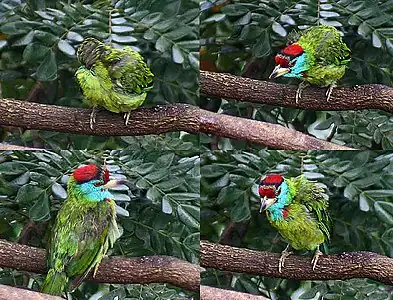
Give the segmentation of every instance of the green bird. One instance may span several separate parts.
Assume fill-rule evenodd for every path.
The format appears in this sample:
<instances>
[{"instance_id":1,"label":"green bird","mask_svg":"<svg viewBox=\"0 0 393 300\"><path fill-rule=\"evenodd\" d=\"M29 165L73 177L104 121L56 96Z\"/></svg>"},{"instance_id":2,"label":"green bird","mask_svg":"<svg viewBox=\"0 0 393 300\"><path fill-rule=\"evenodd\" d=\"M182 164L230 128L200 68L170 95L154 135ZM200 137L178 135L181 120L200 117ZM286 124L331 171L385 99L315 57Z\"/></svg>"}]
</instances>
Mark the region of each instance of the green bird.
<instances>
[{"instance_id":1,"label":"green bird","mask_svg":"<svg viewBox=\"0 0 393 300\"><path fill-rule=\"evenodd\" d=\"M343 77L345 72L346 67L350 60L350 50L343 41L338 30L331 26L322 25L309 28L301 33L297 40L281 50L275 57L276 66L271 74L268 78L274 78L282 76L287 77L297 78L302 80L296 93L296 104L301 97L302 91L310 84L326 87L329 86L326 93L327 101L329 100L333 89L336 85L337 81Z\"/></svg>"},{"instance_id":2,"label":"green bird","mask_svg":"<svg viewBox=\"0 0 393 300\"><path fill-rule=\"evenodd\" d=\"M140 54L128 47L121 49L115 49L93 38L86 38L78 49L77 54L78 59L82 65L76 72L76 77L85 98L89 106L93 108L90 118L90 126L91 130L96 120L96 107L103 107L112 112L118 113L125 112L125 124L128 125L131 110L138 108L145 100L148 92L152 87L153 78L154 76Z\"/></svg>"},{"instance_id":3,"label":"green bird","mask_svg":"<svg viewBox=\"0 0 393 300\"><path fill-rule=\"evenodd\" d=\"M93 164L89 164L76 169L70 177L67 184L67 198L57 215L48 246L47 258L49 270L41 288L42 292L53 295L60 295L65 291L74 291L94 267L93 277L95 276L98 266L109 247L112 247L115 241L120 235L116 222L115 203L111 194L107 189L122 183L117 180L109 180L109 174L107 169L102 169Z\"/></svg>"},{"instance_id":4,"label":"green bird","mask_svg":"<svg viewBox=\"0 0 393 300\"><path fill-rule=\"evenodd\" d=\"M311 250L316 251L312 260L313 271L315 269L319 256L323 255L319 248L320 245L328 241L330 236L331 222L328 212L328 197L322 188L306 179L303 175L293 178L286 179L280 175L275 174L271 174L260 180L259 188L259 194L261 198L260 212L265 211L269 221L275 227L285 240L289 243L281 255L278 268L280 273L284 265L285 260L292 252L288 251L290 245L296 250Z\"/></svg>"}]
</instances>

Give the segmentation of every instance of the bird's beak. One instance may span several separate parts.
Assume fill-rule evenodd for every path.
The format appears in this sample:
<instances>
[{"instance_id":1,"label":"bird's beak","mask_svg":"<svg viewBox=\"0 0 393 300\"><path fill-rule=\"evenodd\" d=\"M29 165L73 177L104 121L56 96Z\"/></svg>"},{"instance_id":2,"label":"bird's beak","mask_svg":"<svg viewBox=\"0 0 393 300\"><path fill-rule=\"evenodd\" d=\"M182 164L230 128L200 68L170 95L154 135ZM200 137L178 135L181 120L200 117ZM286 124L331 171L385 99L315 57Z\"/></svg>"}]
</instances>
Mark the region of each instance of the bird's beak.
<instances>
[{"instance_id":1,"label":"bird's beak","mask_svg":"<svg viewBox=\"0 0 393 300\"><path fill-rule=\"evenodd\" d=\"M290 72L290 68L284 68L279 65L277 65L274 69L272 73L270 74L269 79L271 79L279 77L284 75Z\"/></svg>"},{"instance_id":2,"label":"bird's beak","mask_svg":"<svg viewBox=\"0 0 393 300\"><path fill-rule=\"evenodd\" d=\"M119 180L113 179L111 180L110 180L105 184L103 186L104 189L109 189L117 186L124 183L126 181L122 180Z\"/></svg>"},{"instance_id":3,"label":"bird's beak","mask_svg":"<svg viewBox=\"0 0 393 300\"><path fill-rule=\"evenodd\" d=\"M262 211L264 211L268 208L274 203L275 203L276 199L274 198L267 198L266 196L262 199L261 197L261 204L259 212L262 213Z\"/></svg>"}]
</instances>

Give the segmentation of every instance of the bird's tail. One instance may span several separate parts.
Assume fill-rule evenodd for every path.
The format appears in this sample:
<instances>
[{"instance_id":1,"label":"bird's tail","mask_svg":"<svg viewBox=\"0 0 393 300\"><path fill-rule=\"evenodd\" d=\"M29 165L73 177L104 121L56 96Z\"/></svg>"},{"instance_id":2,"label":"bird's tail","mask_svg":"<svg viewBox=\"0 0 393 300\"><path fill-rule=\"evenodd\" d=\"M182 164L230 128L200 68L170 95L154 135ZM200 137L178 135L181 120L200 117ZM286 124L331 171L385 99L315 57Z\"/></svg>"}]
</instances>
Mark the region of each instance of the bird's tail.
<instances>
[{"instance_id":1,"label":"bird's tail","mask_svg":"<svg viewBox=\"0 0 393 300\"><path fill-rule=\"evenodd\" d=\"M42 292L47 294L61 296L68 282L68 278L66 274L63 272L59 273L54 270L55 269L50 269L41 287Z\"/></svg>"}]
</instances>

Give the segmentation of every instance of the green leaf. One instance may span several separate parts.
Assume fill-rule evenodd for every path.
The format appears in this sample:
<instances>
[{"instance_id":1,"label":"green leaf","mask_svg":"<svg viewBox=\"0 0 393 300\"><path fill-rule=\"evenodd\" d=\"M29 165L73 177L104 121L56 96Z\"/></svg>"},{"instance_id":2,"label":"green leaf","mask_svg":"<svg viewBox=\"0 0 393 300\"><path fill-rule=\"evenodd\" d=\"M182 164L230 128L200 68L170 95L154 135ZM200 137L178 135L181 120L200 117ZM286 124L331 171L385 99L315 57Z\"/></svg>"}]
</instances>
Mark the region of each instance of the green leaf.
<instances>
[{"instance_id":1,"label":"green leaf","mask_svg":"<svg viewBox=\"0 0 393 300\"><path fill-rule=\"evenodd\" d=\"M383 201L379 201L374 203L374 207L376 215L384 222L389 225L393 225L393 203Z\"/></svg>"},{"instance_id":2,"label":"green leaf","mask_svg":"<svg viewBox=\"0 0 393 300\"><path fill-rule=\"evenodd\" d=\"M168 191L172 190L178 187L184 183L185 182L183 178L182 178L173 177L168 179L170 180L161 182L156 185L156 188L165 192Z\"/></svg>"},{"instance_id":3,"label":"green leaf","mask_svg":"<svg viewBox=\"0 0 393 300\"><path fill-rule=\"evenodd\" d=\"M34 204L29 210L29 218L35 221L41 221L50 219L50 213L48 197L46 193L45 192L40 194L40 195L36 200Z\"/></svg>"},{"instance_id":4,"label":"green leaf","mask_svg":"<svg viewBox=\"0 0 393 300\"><path fill-rule=\"evenodd\" d=\"M180 205L177 207L177 211L180 221L184 223L186 226L199 230L199 215L200 213L199 208L191 205L186 205L182 204L184 205Z\"/></svg>"},{"instance_id":5,"label":"green leaf","mask_svg":"<svg viewBox=\"0 0 393 300\"><path fill-rule=\"evenodd\" d=\"M45 190L37 186L29 184L22 186L18 191L15 201L21 203L30 203L34 200L41 196L41 194L45 193Z\"/></svg>"},{"instance_id":6,"label":"green leaf","mask_svg":"<svg viewBox=\"0 0 393 300\"><path fill-rule=\"evenodd\" d=\"M19 175L26 172L28 170L26 166L22 163L15 161L11 161L13 162L4 162L0 164L0 174L7 175Z\"/></svg>"},{"instance_id":7,"label":"green leaf","mask_svg":"<svg viewBox=\"0 0 393 300\"><path fill-rule=\"evenodd\" d=\"M27 45L23 53L23 58L25 61L34 63L42 60L49 53L50 49L49 47L42 45L38 43L32 43L28 45Z\"/></svg>"},{"instance_id":8,"label":"green leaf","mask_svg":"<svg viewBox=\"0 0 393 300\"><path fill-rule=\"evenodd\" d=\"M36 74L37 79L41 81L52 81L56 79L57 77L57 67L55 55L52 51L49 51L44 57L42 62L37 69Z\"/></svg>"},{"instance_id":9,"label":"green leaf","mask_svg":"<svg viewBox=\"0 0 393 300\"><path fill-rule=\"evenodd\" d=\"M64 53L70 56L74 56L75 54L75 50L68 42L64 40L60 40L58 44L58 48Z\"/></svg>"},{"instance_id":10,"label":"green leaf","mask_svg":"<svg viewBox=\"0 0 393 300\"><path fill-rule=\"evenodd\" d=\"M253 56L257 58L259 57L263 57L268 55L271 53L271 49L269 35L267 31L265 31L267 30L263 31L254 45L253 50Z\"/></svg>"},{"instance_id":11,"label":"green leaf","mask_svg":"<svg viewBox=\"0 0 393 300\"><path fill-rule=\"evenodd\" d=\"M174 62L180 64L182 64L184 61L184 57L181 50L179 48L176 44L172 47L172 57Z\"/></svg>"},{"instance_id":12,"label":"green leaf","mask_svg":"<svg viewBox=\"0 0 393 300\"><path fill-rule=\"evenodd\" d=\"M55 196L60 199L66 199L67 197L67 193L63 186L56 182L55 181L52 185L51 189L54 195Z\"/></svg>"}]
</instances>

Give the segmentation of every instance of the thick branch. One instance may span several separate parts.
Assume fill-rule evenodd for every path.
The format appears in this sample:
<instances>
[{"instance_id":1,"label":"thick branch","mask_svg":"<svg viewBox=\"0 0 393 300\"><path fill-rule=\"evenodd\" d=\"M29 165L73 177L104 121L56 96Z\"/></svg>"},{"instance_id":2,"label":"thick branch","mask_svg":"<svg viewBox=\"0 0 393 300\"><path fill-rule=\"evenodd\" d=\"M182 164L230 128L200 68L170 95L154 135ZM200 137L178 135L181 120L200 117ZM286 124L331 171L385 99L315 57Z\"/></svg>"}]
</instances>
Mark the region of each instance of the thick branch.
<instances>
[{"instance_id":1,"label":"thick branch","mask_svg":"<svg viewBox=\"0 0 393 300\"><path fill-rule=\"evenodd\" d=\"M187 105L181 104L157 106L152 108L141 108L132 112L129 124L126 128L124 123L123 114L116 114L103 110L98 112L95 125L93 130L90 129L89 124L91 109L84 109L41 104L10 99L1 99L0 104L0 124L14 126L23 127L27 129L37 129L89 135L111 136L157 134L174 131L186 131L194 133L198 132L199 122L198 108Z\"/></svg>"},{"instance_id":2,"label":"thick branch","mask_svg":"<svg viewBox=\"0 0 393 300\"><path fill-rule=\"evenodd\" d=\"M233 300L267 300L269 299L263 296L258 296L244 293L233 291L222 289L212 287L201 285L200 290L200 299L203 300L214 300L218 299Z\"/></svg>"},{"instance_id":3,"label":"thick branch","mask_svg":"<svg viewBox=\"0 0 393 300\"><path fill-rule=\"evenodd\" d=\"M278 149L296 150L305 149L312 149L316 150L320 149L331 150L354 150L350 148L321 140L302 133L295 130L284 127L280 125L247 119L223 114L219 114L203 110L199 117L201 117L200 132L209 133L230 138L246 140L254 143L266 145L271 148Z\"/></svg>"},{"instance_id":4,"label":"thick branch","mask_svg":"<svg viewBox=\"0 0 393 300\"><path fill-rule=\"evenodd\" d=\"M388 257L371 252L362 251L354 252L345 252L338 254L328 255L324 255L319 258L317 266L313 272L310 257L290 255L285 261L285 266L280 274L278 271L278 263L281 253L274 253L237 248L224 245L210 243L202 240L200 244L201 254L201 266L209 268L216 268L224 271L237 272L252 274L271 277L278 277L296 280L333 280L355 278L369 278L386 284L393 285L393 259Z\"/></svg>"},{"instance_id":5,"label":"thick branch","mask_svg":"<svg viewBox=\"0 0 393 300\"><path fill-rule=\"evenodd\" d=\"M377 84L373 84L349 87L337 87L333 89L329 102L326 101L326 88L308 87L303 91L301 99L297 105L295 102L295 94L298 86L256 80L248 78L235 76L228 74L200 71L200 83L201 93L210 96L233 99L243 101L268 104L282 106L296 107L301 109L318 110L349 110L372 109L379 109L393 113L393 88L386 86Z\"/></svg>"},{"instance_id":6,"label":"thick branch","mask_svg":"<svg viewBox=\"0 0 393 300\"><path fill-rule=\"evenodd\" d=\"M174 131L186 131L192 133L202 132L230 138L245 140L273 148L294 150L305 149L348 150L348 148L314 138L310 136L282 126L248 119L215 113L192 106L183 104L164 105L151 108L141 108L132 112L130 119L132 124L126 127L121 115L103 111L98 113L94 131L89 128L90 109L85 109L55 106L7 99L1 99L0 104L0 124L35 129L68 132L68 133L101 135L105 136L157 134Z\"/></svg>"},{"instance_id":7,"label":"thick branch","mask_svg":"<svg viewBox=\"0 0 393 300\"><path fill-rule=\"evenodd\" d=\"M118 283L122 284L131 283L169 283L187 290L199 291L200 271L200 267L190 263L173 257L165 256L148 256L136 258L112 257L104 258L99 267L95 278L88 277L88 280L105 283ZM38 273L44 273L47 271L46 262L46 250L9 242L4 240L0 240L0 267L6 267L24 271L28 271Z\"/></svg>"},{"instance_id":8,"label":"thick branch","mask_svg":"<svg viewBox=\"0 0 393 300\"><path fill-rule=\"evenodd\" d=\"M27 300L63 300L64 298L49 295L29 290L14 287L3 285L0 284L0 300L20 299Z\"/></svg>"}]
</instances>

